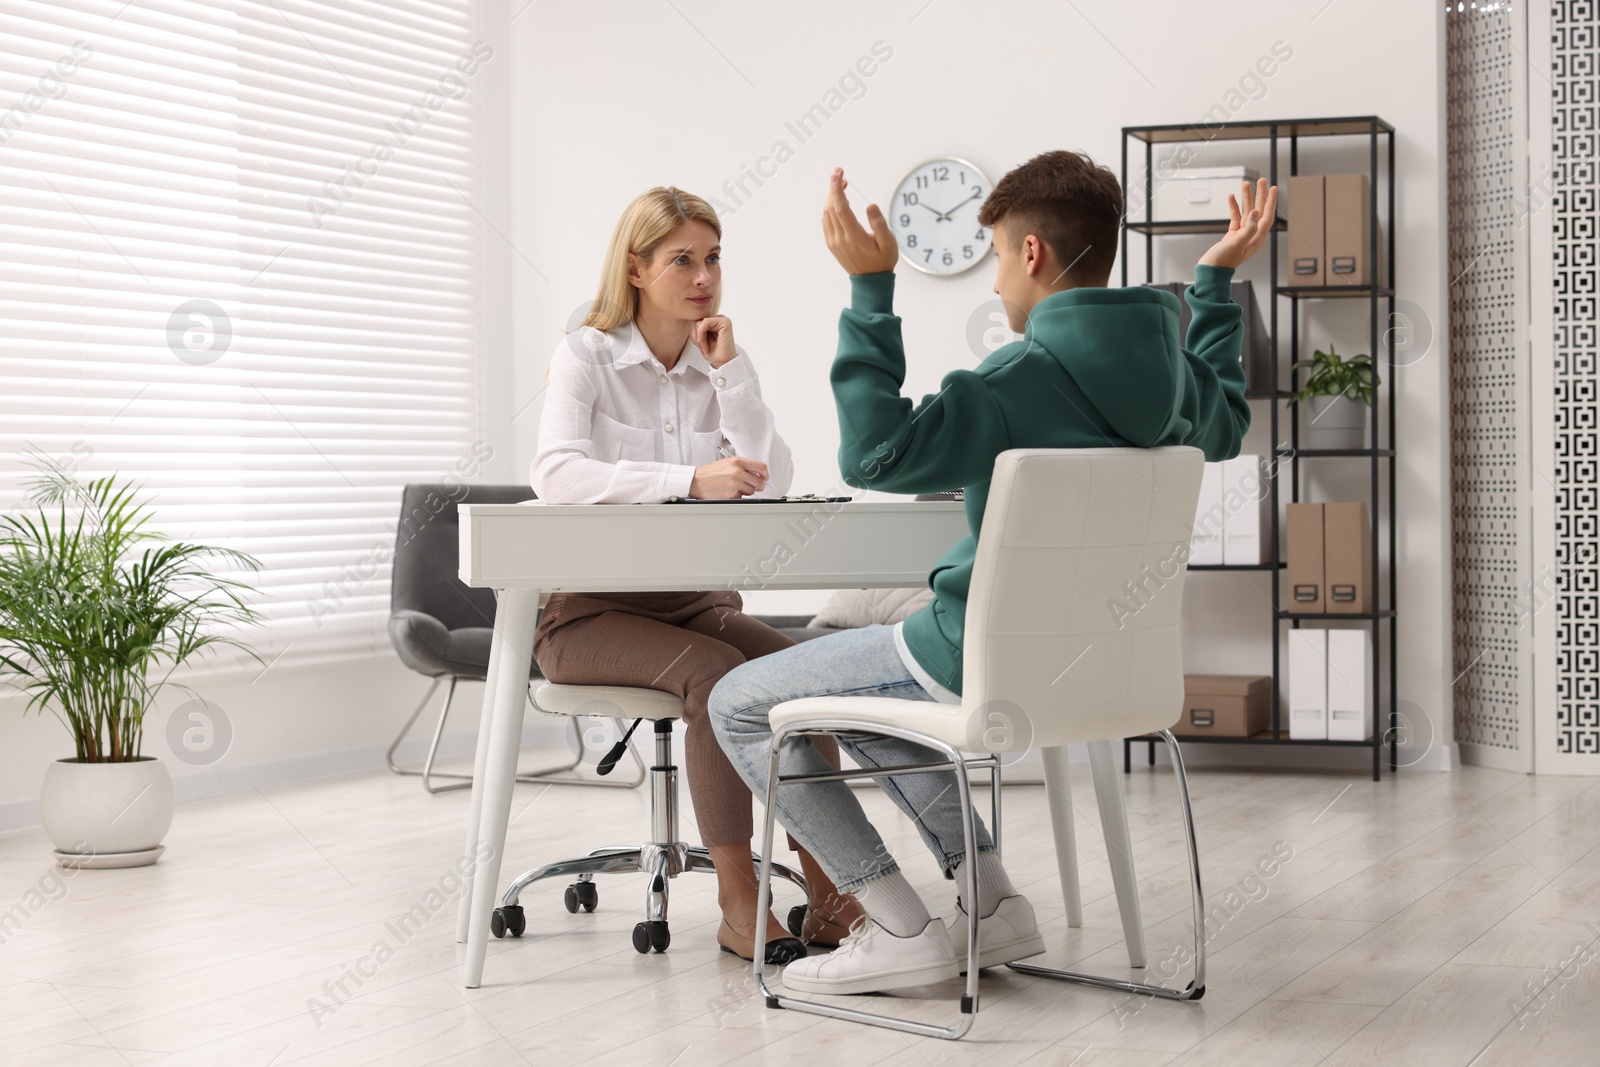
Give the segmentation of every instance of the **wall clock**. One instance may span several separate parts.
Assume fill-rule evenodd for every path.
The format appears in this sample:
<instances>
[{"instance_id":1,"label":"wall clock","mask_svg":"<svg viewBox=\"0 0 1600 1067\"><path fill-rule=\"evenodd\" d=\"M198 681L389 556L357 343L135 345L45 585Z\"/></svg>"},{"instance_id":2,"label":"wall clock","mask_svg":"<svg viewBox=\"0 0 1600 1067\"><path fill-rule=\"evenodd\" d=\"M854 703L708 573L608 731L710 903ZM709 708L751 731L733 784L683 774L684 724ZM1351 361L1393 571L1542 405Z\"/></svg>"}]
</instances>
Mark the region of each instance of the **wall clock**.
<instances>
[{"instance_id":1,"label":"wall clock","mask_svg":"<svg viewBox=\"0 0 1600 1067\"><path fill-rule=\"evenodd\" d=\"M949 276L968 271L982 260L992 246L992 232L977 222L979 210L994 186L980 169L971 163L954 157L932 159L911 169L900 182L891 198L892 209L886 213L898 240L902 257L917 269L934 275Z\"/></svg>"}]
</instances>

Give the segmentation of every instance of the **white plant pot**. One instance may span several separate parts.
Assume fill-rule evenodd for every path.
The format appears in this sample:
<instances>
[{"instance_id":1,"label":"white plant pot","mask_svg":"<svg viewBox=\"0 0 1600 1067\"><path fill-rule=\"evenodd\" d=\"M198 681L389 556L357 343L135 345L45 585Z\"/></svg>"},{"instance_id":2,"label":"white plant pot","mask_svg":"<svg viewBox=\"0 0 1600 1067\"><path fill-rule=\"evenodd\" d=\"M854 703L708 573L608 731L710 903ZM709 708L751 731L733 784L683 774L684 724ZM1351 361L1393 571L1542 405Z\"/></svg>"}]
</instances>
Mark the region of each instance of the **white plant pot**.
<instances>
[{"instance_id":1,"label":"white plant pot","mask_svg":"<svg viewBox=\"0 0 1600 1067\"><path fill-rule=\"evenodd\" d=\"M131 762L83 763L74 758L56 760L48 766L39 799L42 826L57 849L58 859L66 866L132 866L155 862L173 818L173 789L169 771L158 758L142 758Z\"/></svg>"},{"instance_id":2,"label":"white plant pot","mask_svg":"<svg viewBox=\"0 0 1600 1067\"><path fill-rule=\"evenodd\" d=\"M1304 437L1308 449L1358 449L1367 447L1366 428L1368 409L1366 405L1341 394L1336 396L1319 396L1310 398Z\"/></svg>"}]
</instances>

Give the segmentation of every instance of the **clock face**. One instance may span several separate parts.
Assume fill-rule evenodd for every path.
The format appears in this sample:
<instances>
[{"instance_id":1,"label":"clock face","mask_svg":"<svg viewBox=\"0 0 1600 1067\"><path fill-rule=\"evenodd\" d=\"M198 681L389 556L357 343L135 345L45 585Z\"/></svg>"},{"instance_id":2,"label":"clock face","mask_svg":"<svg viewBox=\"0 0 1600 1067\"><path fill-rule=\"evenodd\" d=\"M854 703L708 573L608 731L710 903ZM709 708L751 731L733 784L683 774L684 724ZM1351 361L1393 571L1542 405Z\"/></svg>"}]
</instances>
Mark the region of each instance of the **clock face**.
<instances>
[{"instance_id":1,"label":"clock face","mask_svg":"<svg viewBox=\"0 0 1600 1067\"><path fill-rule=\"evenodd\" d=\"M982 260L992 245L992 232L977 221L980 208L993 186L981 170L961 159L945 158L932 160L915 167L900 181L886 214L898 240L902 257L918 270L939 275L953 275L969 270Z\"/></svg>"}]
</instances>

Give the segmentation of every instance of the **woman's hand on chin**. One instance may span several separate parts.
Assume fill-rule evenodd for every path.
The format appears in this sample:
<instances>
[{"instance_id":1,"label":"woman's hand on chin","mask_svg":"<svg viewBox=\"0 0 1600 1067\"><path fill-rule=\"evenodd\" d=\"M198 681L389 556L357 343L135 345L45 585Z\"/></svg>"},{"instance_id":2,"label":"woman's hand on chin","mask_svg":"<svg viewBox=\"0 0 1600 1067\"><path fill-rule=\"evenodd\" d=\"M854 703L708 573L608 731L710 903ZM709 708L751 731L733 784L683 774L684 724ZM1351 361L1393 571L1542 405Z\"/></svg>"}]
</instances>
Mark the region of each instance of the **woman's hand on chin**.
<instances>
[{"instance_id":1,"label":"woman's hand on chin","mask_svg":"<svg viewBox=\"0 0 1600 1067\"><path fill-rule=\"evenodd\" d=\"M689 497L704 499L735 499L761 491L768 481L768 466L762 462L737 456L731 456L696 468L689 491Z\"/></svg>"},{"instance_id":2,"label":"woman's hand on chin","mask_svg":"<svg viewBox=\"0 0 1600 1067\"><path fill-rule=\"evenodd\" d=\"M691 338L700 349L712 367L721 367L737 355L730 318L720 315L713 315L696 321L691 330Z\"/></svg>"}]
</instances>

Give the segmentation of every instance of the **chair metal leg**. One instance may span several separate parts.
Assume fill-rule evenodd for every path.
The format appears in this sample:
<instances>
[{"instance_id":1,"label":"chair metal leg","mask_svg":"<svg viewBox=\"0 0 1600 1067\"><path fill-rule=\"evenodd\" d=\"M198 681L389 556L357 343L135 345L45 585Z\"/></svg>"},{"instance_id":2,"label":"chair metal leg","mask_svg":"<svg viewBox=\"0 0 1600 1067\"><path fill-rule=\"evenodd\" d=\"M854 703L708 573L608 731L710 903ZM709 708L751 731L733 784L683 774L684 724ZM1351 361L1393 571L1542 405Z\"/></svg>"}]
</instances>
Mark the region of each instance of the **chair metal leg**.
<instances>
[{"instance_id":1,"label":"chair metal leg","mask_svg":"<svg viewBox=\"0 0 1600 1067\"><path fill-rule=\"evenodd\" d=\"M991 836L996 856L1003 858L1001 847L1001 788L1000 769L998 761L990 770L991 810Z\"/></svg>"},{"instance_id":2,"label":"chair metal leg","mask_svg":"<svg viewBox=\"0 0 1600 1067\"><path fill-rule=\"evenodd\" d=\"M664 851L656 854L654 865L646 894L646 921L665 921L668 916L668 881L676 873L672 869L669 854Z\"/></svg>"},{"instance_id":3,"label":"chair metal leg","mask_svg":"<svg viewBox=\"0 0 1600 1067\"><path fill-rule=\"evenodd\" d=\"M845 717L833 717L790 723L776 731L771 744L758 887L755 944L766 943L767 917L771 903L770 878L778 785L803 781L842 781L936 771L953 771L958 785L962 815L965 856L976 855L976 836L968 769L988 767L998 795L999 762L994 756L966 761L958 750L929 735ZM780 776L779 766L782 744L792 736L861 733L893 737L922 745L940 753L945 759L925 764L801 775ZM960 1001L960 1019L952 1026L944 1027L774 994L767 986L763 960L753 960L752 971L757 988L769 1008L789 1009L931 1037L956 1040L969 1031L978 1008L978 922L968 923L965 992ZM965 862L962 892L964 900L977 901L977 863Z\"/></svg>"},{"instance_id":4,"label":"chair metal leg","mask_svg":"<svg viewBox=\"0 0 1600 1067\"><path fill-rule=\"evenodd\" d=\"M422 777L424 789L431 795L471 787L473 775L453 772L435 772L433 768L451 707L458 677L449 675L449 686L421 769L403 767L395 762L395 753L444 678L436 678L386 752L385 759L389 770L399 775ZM578 755L569 762L535 770L518 772L515 781L524 784L570 784L612 788L635 788L645 780L648 768L631 744L628 749L635 767L635 774L629 779L612 779L572 774L582 761L583 745L581 729L575 717L562 716L570 723ZM434 779L454 780L452 785L434 785Z\"/></svg>"},{"instance_id":5,"label":"chair metal leg","mask_svg":"<svg viewBox=\"0 0 1600 1067\"><path fill-rule=\"evenodd\" d=\"M421 773L423 788L430 794L470 787L471 779L470 775L448 775L448 777L461 780L449 786L436 787L432 784L433 768L439 746L444 730L458 680L455 676L451 676L445 701L430 742Z\"/></svg>"},{"instance_id":6,"label":"chair metal leg","mask_svg":"<svg viewBox=\"0 0 1600 1067\"><path fill-rule=\"evenodd\" d=\"M692 846L687 849L685 870L715 872L715 865L710 851L704 847ZM772 874L791 883L803 892L807 892L807 885L803 873L784 864L774 863L770 866ZM761 866L761 855L752 851L752 868L759 878Z\"/></svg>"},{"instance_id":7,"label":"chair metal leg","mask_svg":"<svg viewBox=\"0 0 1600 1067\"><path fill-rule=\"evenodd\" d=\"M503 895L502 904L506 906L518 906L521 892L534 882L553 877L591 875L603 873L636 873L642 869L641 860L644 850L640 847L543 864L521 875L510 884Z\"/></svg>"},{"instance_id":8,"label":"chair metal leg","mask_svg":"<svg viewBox=\"0 0 1600 1067\"><path fill-rule=\"evenodd\" d=\"M1179 789L1181 810L1188 848L1191 875L1194 939L1194 976L1187 986L1181 990L1146 982L1133 982L1028 963L1009 963L1008 967L1021 973L1173 1000L1200 1000L1205 991L1205 949L1204 904L1197 843L1186 773L1177 741L1169 731L1162 731L1159 735L1167 744Z\"/></svg>"},{"instance_id":9,"label":"chair metal leg","mask_svg":"<svg viewBox=\"0 0 1600 1067\"><path fill-rule=\"evenodd\" d=\"M420 772L403 768L396 764L394 757L398 748L442 682L443 677L436 677L428 690L419 702L386 752L385 759L389 770L394 773L404 775L416 775ZM455 682L452 677L452 687Z\"/></svg>"}]
</instances>

